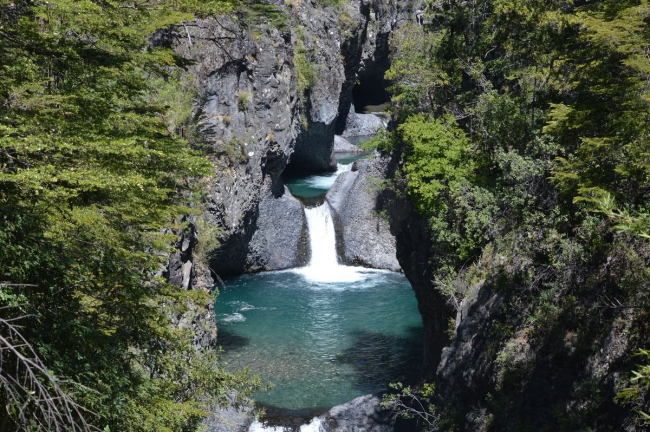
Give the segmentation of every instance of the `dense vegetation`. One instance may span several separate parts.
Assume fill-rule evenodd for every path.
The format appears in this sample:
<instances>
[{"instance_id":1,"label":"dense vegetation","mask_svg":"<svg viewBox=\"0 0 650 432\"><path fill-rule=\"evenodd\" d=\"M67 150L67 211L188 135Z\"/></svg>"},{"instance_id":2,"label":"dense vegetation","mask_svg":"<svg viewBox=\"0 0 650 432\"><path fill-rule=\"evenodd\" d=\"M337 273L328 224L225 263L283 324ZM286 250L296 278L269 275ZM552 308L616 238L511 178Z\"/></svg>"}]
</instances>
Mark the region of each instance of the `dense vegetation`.
<instances>
[{"instance_id":1,"label":"dense vegetation","mask_svg":"<svg viewBox=\"0 0 650 432\"><path fill-rule=\"evenodd\" d=\"M197 291L182 291L165 283L160 272L175 236L169 231L178 215L189 213L188 198L193 196L188 179L211 175L211 166L205 157L190 148L180 131L191 110L189 89L183 89L177 68L185 63L170 50L149 45L146 38L159 28L201 15L227 11L227 3L196 1L150 1L4 0L0 1L0 255L0 431L29 430L181 431L195 429L211 405L225 401L228 389L250 387L247 376L226 373L218 367L216 352L193 348L191 332L170 325L169 313L181 314L186 304L208 305L213 296Z\"/></svg>"},{"instance_id":2,"label":"dense vegetation","mask_svg":"<svg viewBox=\"0 0 650 432\"><path fill-rule=\"evenodd\" d=\"M509 430L616 430L646 421L648 368L635 365L645 356L632 356L636 350L648 347L648 313L650 309L650 251L647 238L650 189L650 6L646 0L475 0L463 2L432 0L427 3L424 25L407 24L392 35L392 65L386 76L392 81L394 130L374 143L381 149L398 151L404 163L397 184L407 183L405 192L428 221L433 244L429 259L436 275L431 289L440 289L455 307L476 288L488 282L505 300L505 311L493 325L484 354L491 367L487 391L453 401L437 399L427 390L428 402L437 406L436 426L444 429Z\"/></svg>"}]
</instances>

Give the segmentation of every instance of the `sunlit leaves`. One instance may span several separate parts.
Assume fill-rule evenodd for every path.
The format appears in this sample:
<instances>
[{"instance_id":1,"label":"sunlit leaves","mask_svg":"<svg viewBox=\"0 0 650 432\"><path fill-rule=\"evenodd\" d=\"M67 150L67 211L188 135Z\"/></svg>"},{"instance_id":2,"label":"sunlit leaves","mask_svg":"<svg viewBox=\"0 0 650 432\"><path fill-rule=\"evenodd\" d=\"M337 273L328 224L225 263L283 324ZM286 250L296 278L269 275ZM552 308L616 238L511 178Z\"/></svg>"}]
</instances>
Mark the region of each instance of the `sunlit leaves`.
<instances>
[{"instance_id":1,"label":"sunlit leaves","mask_svg":"<svg viewBox=\"0 0 650 432\"><path fill-rule=\"evenodd\" d=\"M216 354L194 349L191 334L170 325L171 304L180 310L193 303L199 311L213 300L209 294L183 291L166 285L160 273L175 235L169 230L179 214L193 212L186 207L191 179L212 173L208 159L190 149L181 131L191 114L193 95L174 68L179 58L170 50L151 46L147 38L156 30L194 17L226 10L226 3L208 2L54 0L32 4L3 2L0 6L0 238L5 246L0 253L0 280L14 283L0 286L0 305L21 303L22 312L32 314L26 335L55 375L83 385L80 390L74 385L76 401L90 410L88 419L102 430L193 430L205 415L206 403L224 402L227 389L242 386L244 396L251 387L246 374L230 375L218 368ZM7 402L0 391L0 402Z\"/></svg>"}]
</instances>

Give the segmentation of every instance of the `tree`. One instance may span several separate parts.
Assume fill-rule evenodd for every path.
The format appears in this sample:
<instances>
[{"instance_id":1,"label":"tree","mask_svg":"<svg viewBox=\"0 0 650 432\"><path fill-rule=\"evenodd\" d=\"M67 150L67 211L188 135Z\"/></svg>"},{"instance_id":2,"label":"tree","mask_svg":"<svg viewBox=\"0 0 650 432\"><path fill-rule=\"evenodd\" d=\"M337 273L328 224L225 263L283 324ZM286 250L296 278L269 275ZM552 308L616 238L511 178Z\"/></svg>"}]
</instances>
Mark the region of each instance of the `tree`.
<instances>
[{"instance_id":1,"label":"tree","mask_svg":"<svg viewBox=\"0 0 650 432\"><path fill-rule=\"evenodd\" d=\"M158 274L173 239L168 230L178 214L190 212L186 199L193 179L210 174L212 168L206 157L192 150L179 133L190 100L177 97L180 90L177 68L184 63L171 50L150 45L146 38L157 29L201 15L227 10L227 3L156 1L150 2L57 0L46 2L0 2L0 242L0 311L4 325L0 330L7 351L3 351L2 380L0 424L6 429L46 430L56 421L59 429L87 424L112 430L193 430L205 415L209 403L225 402L228 389L239 387L244 395L253 385L246 374L227 374L218 367L216 353L193 348L191 333L172 327L168 316L189 301L202 305L214 301L208 294L171 288ZM19 379L28 358L35 370L17 397L9 382ZM49 406L29 395L60 394ZM15 328L17 318L23 327ZM170 101L185 101L175 106Z\"/></svg>"}]
</instances>

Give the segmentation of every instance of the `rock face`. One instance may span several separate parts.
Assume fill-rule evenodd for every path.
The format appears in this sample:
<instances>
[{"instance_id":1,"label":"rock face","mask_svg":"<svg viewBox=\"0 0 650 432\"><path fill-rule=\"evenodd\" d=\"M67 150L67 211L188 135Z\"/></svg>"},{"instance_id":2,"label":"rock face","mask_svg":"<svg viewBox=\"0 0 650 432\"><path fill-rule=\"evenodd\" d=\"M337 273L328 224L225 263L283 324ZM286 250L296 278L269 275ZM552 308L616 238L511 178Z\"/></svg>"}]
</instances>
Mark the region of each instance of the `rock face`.
<instances>
[{"instance_id":1,"label":"rock face","mask_svg":"<svg viewBox=\"0 0 650 432\"><path fill-rule=\"evenodd\" d=\"M354 112L353 107L349 113L347 119L346 128L341 135L344 137L351 137L375 135L381 128L386 128L388 124L386 120L374 114L361 114Z\"/></svg>"},{"instance_id":2,"label":"rock face","mask_svg":"<svg viewBox=\"0 0 650 432\"><path fill-rule=\"evenodd\" d=\"M399 158L386 156L388 161L386 169L386 178L394 179L392 188L383 189L379 195L379 199L383 202L389 216L391 233L395 236L396 253L397 259L405 275L411 284L417 298L419 311L422 317L424 333L423 344L423 364L426 378L430 380L435 379L435 370L440 361L441 351L449 342L447 331L449 324L449 320L455 316L455 311L438 289L433 285L433 276L434 264L429 260L434 246L431 241L427 219L418 213L406 196L404 182L397 177Z\"/></svg>"},{"instance_id":3,"label":"rock face","mask_svg":"<svg viewBox=\"0 0 650 432\"><path fill-rule=\"evenodd\" d=\"M470 295L462 301L457 313L456 320L455 338L449 346L442 349L441 359L437 369L437 374L447 388L456 386L477 389L481 386L482 376L493 371L491 359L484 358L481 354L490 342L490 331L493 320L501 313L504 300L503 296L496 292L489 282L483 281L473 288ZM484 393L489 390L483 387L478 393ZM462 369L466 373L459 373Z\"/></svg>"},{"instance_id":4,"label":"rock face","mask_svg":"<svg viewBox=\"0 0 650 432\"><path fill-rule=\"evenodd\" d=\"M334 140L334 144L333 153L359 153L363 152L363 150L349 142L349 141L342 137L335 134Z\"/></svg>"},{"instance_id":5,"label":"rock face","mask_svg":"<svg viewBox=\"0 0 650 432\"><path fill-rule=\"evenodd\" d=\"M188 82L196 89L198 104L194 119L198 140L212 154L217 176L208 186L207 220L221 228L221 245L213 256L211 268L221 276L286 267L288 260L286 256L280 259L273 250L264 250L277 242L265 241L273 235L255 232L266 227L286 225L286 221L258 222L259 216L291 214L277 209L281 202L290 205L291 199L270 205L269 191L275 199L281 199L285 192L281 176L284 171L315 173L336 170L336 162L332 156L336 131L347 129L348 136L373 134L386 121L374 115L355 114L353 106L353 93L360 79L367 88L384 85L377 79L387 67L389 33L411 18L410 1L390 2L386 0L358 1L349 0L334 8L311 2L296 2L289 6L282 2L271 2L279 14L286 16L287 26L275 26L269 19L234 15L198 20L158 32L152 39L152 43L171 46L182 56L193 61L187 67ZM263 202L274 208L273 212L263 211L258 207ZM311 70L314 79L305 78Z\"/></svg>"},{"instance_id":6,"label":"rock face","mask_svg":"<svg viewBox=\"0 0 650 432\"><path fill-rule=\"evenodd\" d=\"M320 417L322 429L326 432L393 432L395 429L387 412L382 410L380 406L381 400L377 395L366 395L357 398L345 404L336 406Z\"/></svg>"},{"instance_id":7,"label":"rock face","mask_svg":"<svg viewBox=\"0 0 650 432\"><path fill-rule=\"evenodd\" d=\"M379 213L386 208L379 196L378 182L384 179L388 168L388 159L376 158L372 160L360 160L356 162L351 171L341 173L327 195L327 199L331 206L336 216L337 231L342 233L339 243L342 261L348 264L361 265L400 272L400 266L396 258L395 239L391 233L387 218Z\"/></svg>"},{"instance_id":8,"label":"rock face","mask_svg":"<svg viewBox=\"0 0 650 432\"><path fill-rule=\"evenodd\" d=\"M368 8L361 3L353 2L344 2L339 11L308 6L303 2L295 15L298 26L294 33L295 43L302 43L310 55L309 61L315 74L314 85L306 91L304 95L297 95L305 101L302 113L305 121L297 138L289 167L291 171L318 172L336 170L336 164L331 156L337 118L340 111L340 104L351 98L351 88L355 79L363 44L366 37L365 29L368 21Z\"/></svg>"},{"instance_id":9,"label":"rock face","mask_svg":"<svg viewBox=\"0 0 650 432\"><path fill-rule=\"evenodd\" d=\"M249 244L249 252L248 257L255 260L246 263L247 268L252 271L273 270L304 266L309 262L309 246L306 222L301 202L294 198L285 186L285 193L280 197L276 199L270 191L260 202L256 228Z\"/></svg>"},{"instance_id":10,"label":"rock face","mask_svg":"<svg viewBox=\"0 0 650 432\"><path fill-rule=\"evenodd\" d=\"M187 69L201 101L195 116L199 139L212 154L218 176L208 187L208 220L222 229L221 246L215 253L211 268L222 276L288 267L291 260L268 248L274 248L278 241L268 241L275 235L256 231L287 225L288 220L258 221L259 217L290 215L295 202L282 199L285 191L280 175L285 170L315 173L337 169L332 155L335 129L341 106L345 106L346 114L351 104L352 92L367 36L366 29L369 17L369 6L355 2L344 3L338 10L301 1L291 8L280 3L277 9L287 16L291 24L280 30L269 23L248 24L229 17L221 17L195 21L157 34L153 43L172 45L179 54L194 61ZM312 85L303 91L298 89L298 81L306 71L296 68L295 53L305 56L315 77ZM277 207L283 204L290 206L284 212ZM272 203L269 193L280 202ZM289 242L297 246L300 242L295 239ZM263 202L267 210L259 207Z\"/></svg>"},{"instance_id":11,"label":"rock face","mask_svg":"<svg viewBox=\"0 0 650 432\"><path fill-rule=\"evenodd\" d=\"M198 229L196 224L195 217L185 217L184 222L188 222L189 228L183 232L177 232L178 237L175 245L175 251L171 255L167 265L163 272L164 276L170 284L175 285L185 290L191 289L205 291L211 293L214 283L209 270L196 260L194 251L198 242ZM169 313L174 324L181 328L191 329L194 334L193 344L199 348L216 348L217 332L213 302L206 305L187 304L187 311L181 314L175 311L176 305L168 305Z\"/></svg>"},{"instance_id":12,"label":"rock face","mask_svg":"<svg viewBox=\"0 0 650 432\"><path fill-rule=\"evenodd\" d=\"M287 163L299 129L299 108L295 91L296 86L291 35L270 26L264 26L262 37L253 38L253 29L230 17L219 17L203 20L197 20L182 27L169 29L165 37L180 55L194 61L187 71L201 101L194 118L201 144L212 154L217 176L208 186L207 218L222 230L221 247L215 254L211 264L213 270L223 276L242 273L249 261L259 263L261 259L250 259L248 245L253 235L259 213L258 204L269 192L278 198L285 192L280 176Z\"/></svg>"}]
</instances>

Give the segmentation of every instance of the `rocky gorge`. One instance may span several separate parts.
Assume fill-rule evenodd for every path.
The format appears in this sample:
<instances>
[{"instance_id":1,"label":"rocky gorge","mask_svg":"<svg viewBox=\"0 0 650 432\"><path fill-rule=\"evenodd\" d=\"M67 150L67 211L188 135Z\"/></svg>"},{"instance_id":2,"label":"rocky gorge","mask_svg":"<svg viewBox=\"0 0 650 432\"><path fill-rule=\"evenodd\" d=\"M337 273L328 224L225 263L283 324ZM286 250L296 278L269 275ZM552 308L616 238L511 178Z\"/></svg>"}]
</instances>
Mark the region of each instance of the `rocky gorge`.
<instances>
[{"instance_id":1,"label":"rocky gorge","mask_svg":"<svg viewBox=\"0 0 650 432\"><path fill-rule=\"evenodd\" d=\"M219 230L220 245L211 253L210 270L219 277L303 267L310 261L307 222L303 211L305 203L293 196L285 184L285 174L330 172L336 170L336 152L358 150L345 139L374 133L390 126L387 116L360 112L363 107L387 102L384 73L389 67L390 34L405 22L417 22L417 2L375 0L325 5L311 1L266 4L284 18L282 24L249 13L199 20L158 33L156 43L171 44L178 53L194 61L186 70L199 96L193 121L202 142L210 149L217 176L207 186L206 220ZM478 407L498 384L494 346L510 343L506 336L493 334L491 322L501 315L506 301L490 279L464 285L465 298L451 298L434 287L432 275L437 265L431 258L432 244L428 222L406 198L404 181L399 175L400 149L356 161L349 170L340 174L324 199L330 205L336 229L339 263L403 272L413 287L424 327L422 377L439 384L441 405L453 400L467 430L484 430L490 418ZM373 424L378 402L370 397L353 403L356 408L336 407L321 417L318 430L392 430L383 416ZM191 250L193 239L182 236L167 271L169 281L184 288L210 289L212 282L206 271L192 265ZM627 354L626 341L608 339L601 334L599 354L584 361L591 364L580 373L596 379ZM197 345L219 344L212 310L178 318L181 325L194 327ZM520 344L514 349L519 362L529 362L534 356L521 333ZM247 417L235 427L246 429L252 420ZM385 188L381 182L390 178L397 187ZM486 257L485 266L494 265L495 257ZM549 369L567 373L563 365ZM539 376L535 386L548 380ZM611 402L602 402L615 411Z\"/></svg>"},{"instance_id":2,"label":"rocky gorge","mask_svg":"<svg viewBox=\"0 0 650 432\"><path fill-rule=\"evenodd\" d=\"M194 126L201 140L209 150L218 173L216 180L207 185L207 207L203 217L220 231L220 246L211 252L210 269L204 269L192 255L198 238L196 218L190 220L190 231L179 236L178 251L171 258L165 274L170 282L184 289L210 290L214 280L243 273L285 269L305 265L310 258L303 204L291 194L284 184L283 172L320 173L336 167L335 152L361 151L338 134L350 137L373 134L387 125L386 120L375 115L355 112L353 90L367 76L376 82L386 66L388 34L397 23L411 12L405 4L404 10L377 4L353 3L327 8L305 2L297 5L272 5L291 20L291 27L276 26L264 20L250 22L245 14L201 20L157 32L154 43L173 47L181 55L194 61L187 71L200 100L194 116ZM380 216L375 201L380 190L372 183L381 179L386 168L364 159L338 179L327 199L332 204L336 224L340 262L399 271L400 267L395 256L395 241L386 218ZM195 308L175 319L180 327L193 329L197 346L213 346L219 343L213 310L209 308L203 312ZM296 63L300 55L308 57L310 71L317 77L309 88L300 88L303 72Z\"/></svg>"}]
</instances>

